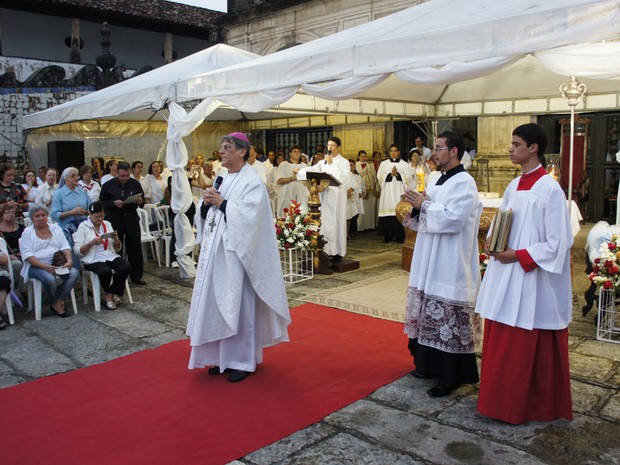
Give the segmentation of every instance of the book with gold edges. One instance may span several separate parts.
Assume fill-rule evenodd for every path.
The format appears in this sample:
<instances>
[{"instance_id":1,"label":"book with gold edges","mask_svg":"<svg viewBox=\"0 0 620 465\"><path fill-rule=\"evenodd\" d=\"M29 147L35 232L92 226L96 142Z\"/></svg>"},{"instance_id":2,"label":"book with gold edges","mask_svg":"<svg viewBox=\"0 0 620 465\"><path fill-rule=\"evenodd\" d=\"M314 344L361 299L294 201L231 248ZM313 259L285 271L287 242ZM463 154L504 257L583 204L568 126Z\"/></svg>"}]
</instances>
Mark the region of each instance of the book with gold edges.
<instances>
[{"instance_id":1,"label":"book with gold edges","mask_svg":"<svg viewBox=\"0 0 620 465\"><path fill-rule=\"evenodd\" d=\"M489 252L493 252L500 253L506 250L509 237L512 215L512 209L507 210L498 210L494 218L490 235Z\"/></svg>"}]
</instances>

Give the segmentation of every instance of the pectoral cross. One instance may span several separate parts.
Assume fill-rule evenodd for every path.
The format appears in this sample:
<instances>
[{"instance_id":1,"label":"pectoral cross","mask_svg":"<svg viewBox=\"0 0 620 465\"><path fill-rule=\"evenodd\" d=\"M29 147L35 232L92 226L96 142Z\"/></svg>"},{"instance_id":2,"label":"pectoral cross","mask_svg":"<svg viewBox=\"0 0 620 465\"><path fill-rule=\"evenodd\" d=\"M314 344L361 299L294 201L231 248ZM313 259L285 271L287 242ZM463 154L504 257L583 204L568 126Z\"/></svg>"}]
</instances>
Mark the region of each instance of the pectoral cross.
<instances>
[{"instance_id":1,"label":"pectoral cross","mask_svg":"<svg viewBox=\"0 0 620 465\"><path fill-rule=\"evenodd\" d=\"M211 234L213 231L213 229L216 224L215 220L215 216L213 216L211 222L209 223L210 229Z\"/></svg>"}]
</instances>

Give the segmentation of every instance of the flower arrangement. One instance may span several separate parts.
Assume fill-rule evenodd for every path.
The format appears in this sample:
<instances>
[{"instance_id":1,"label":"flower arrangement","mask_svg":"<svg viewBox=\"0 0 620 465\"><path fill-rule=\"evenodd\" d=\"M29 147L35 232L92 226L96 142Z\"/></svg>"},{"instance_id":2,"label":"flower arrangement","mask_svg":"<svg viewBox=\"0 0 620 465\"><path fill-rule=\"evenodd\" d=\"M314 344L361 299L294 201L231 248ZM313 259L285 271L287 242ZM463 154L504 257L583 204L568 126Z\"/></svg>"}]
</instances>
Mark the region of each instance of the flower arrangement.
<instances>
[{"instance_id":1,"label":"flower arrangement","mask_svg":"<svg viewBox=\"0 0 620 465\"><path fill-rule=\"evenodd\" d=\"M613 234L609 242L602 243L599 250L600 256L594 259L593 271L589 274L589 279L596 284L606 290L612 290L616 293L620 293L620 235Z\"/></svg>"},{"instance_id":2,"label":"flower arrangement","mask_svg":"<svg viewBox=\"0 0 620 465\"><path fill-rule=\"evenodd\" d=\"M301 205L293 200L288 208L284 208L284 216L275 220L275 226L278 246L283 249L299 248L306 251L316 252L318 245L319 227L308 214L302 213L300 209Z\"/></svg>"},{"instance_id":3,"label":"flower arrangement","mask_svg":"<svg viewBox=\"0 0 620 465\"><path fill-rule=\"evenodd\" d=\"M489 261L489 255L484 252L480 252L479 255L479 263L481 278L483 278L487 268Z\"/></svg>"}]
</instances>

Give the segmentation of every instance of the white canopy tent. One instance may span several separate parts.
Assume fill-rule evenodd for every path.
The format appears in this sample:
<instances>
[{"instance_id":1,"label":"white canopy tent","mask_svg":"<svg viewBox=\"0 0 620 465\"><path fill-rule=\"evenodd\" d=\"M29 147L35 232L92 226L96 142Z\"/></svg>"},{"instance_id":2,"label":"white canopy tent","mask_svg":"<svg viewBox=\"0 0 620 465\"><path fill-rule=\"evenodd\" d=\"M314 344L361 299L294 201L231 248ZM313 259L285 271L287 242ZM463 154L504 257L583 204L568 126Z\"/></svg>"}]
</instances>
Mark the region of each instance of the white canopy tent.
<instances>
[{"instance_id":1,"label":"white canopy tent","mask_svg":"<svg viewBox=\"0 0 620 465\"><path fill-rule=\"evenodd\" d=\"M181 172L188 159L182 138L189 134L220 106L225 104L244 112L258 112L271 108L305 108L315 110L336 110L354 113L379 113L407 115L434 115L530 113L567 110L557 89L572 74L588 85L588 94L601 108L619 107L620 46L620 0L473 0L466 2L431 0L425 3L339 33L269 55L175 81L169 112L167 163L174 170L172 207L175 212L185 211L191 203L191 194ZM24 118L24 128L32 128L64 123L77 117L94 118L96 113L66 113L65 104ZM176 102L201 101L189 114ZM76 108L89 96L71 102ZM177 254L185 250L177 242Z\"/></svg>"}]
</instances>

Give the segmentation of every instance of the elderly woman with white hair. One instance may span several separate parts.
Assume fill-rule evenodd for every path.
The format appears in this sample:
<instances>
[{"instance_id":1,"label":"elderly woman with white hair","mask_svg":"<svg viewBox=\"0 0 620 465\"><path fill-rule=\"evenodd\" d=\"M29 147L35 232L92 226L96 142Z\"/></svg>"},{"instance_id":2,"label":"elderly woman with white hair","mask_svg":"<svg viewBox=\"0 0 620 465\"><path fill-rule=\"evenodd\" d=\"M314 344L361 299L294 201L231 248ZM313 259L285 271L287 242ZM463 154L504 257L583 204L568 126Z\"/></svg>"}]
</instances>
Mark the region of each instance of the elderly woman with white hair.
<instances>
[{"instance_id":1,"label":"elderly woman with white hair","mask_svg":"<svg viewBox=\"0 0 620 465\"><path fill-rule=\"evenodd\" d=\"M52 202L51 215L52 219L58 223L58 225L63 232L70 246L73 247L73 234L77 231L79 224L87 219L88 209L92 202L90 198L86 192L78 186L79 182L79 172L77 168L73 167L68 167L62 171L57 191L54 193ZM79 258L74 254L74 262L79 269L80 264Z\"/></svg>"},{"instance_id":2,"label":"elderly woman with white hair","mask_svg":"<svg viewBox=\"0 0 620 465\"><path fill-rule=\"evenodd\" d=\"M50 310L55 314L61 317L70 316L65 308L64 301L69 297L71 290L80 277L80 273L73 265L73 259L70 246L63 232L57 224L48 224L48 209L43 205L35 203L30 205L29 210L32 225L25 229L20 240L20 250L24 265L21 272L25 282L30 278L41 281L50 303Z\"/></svg>"}]
</instances>

